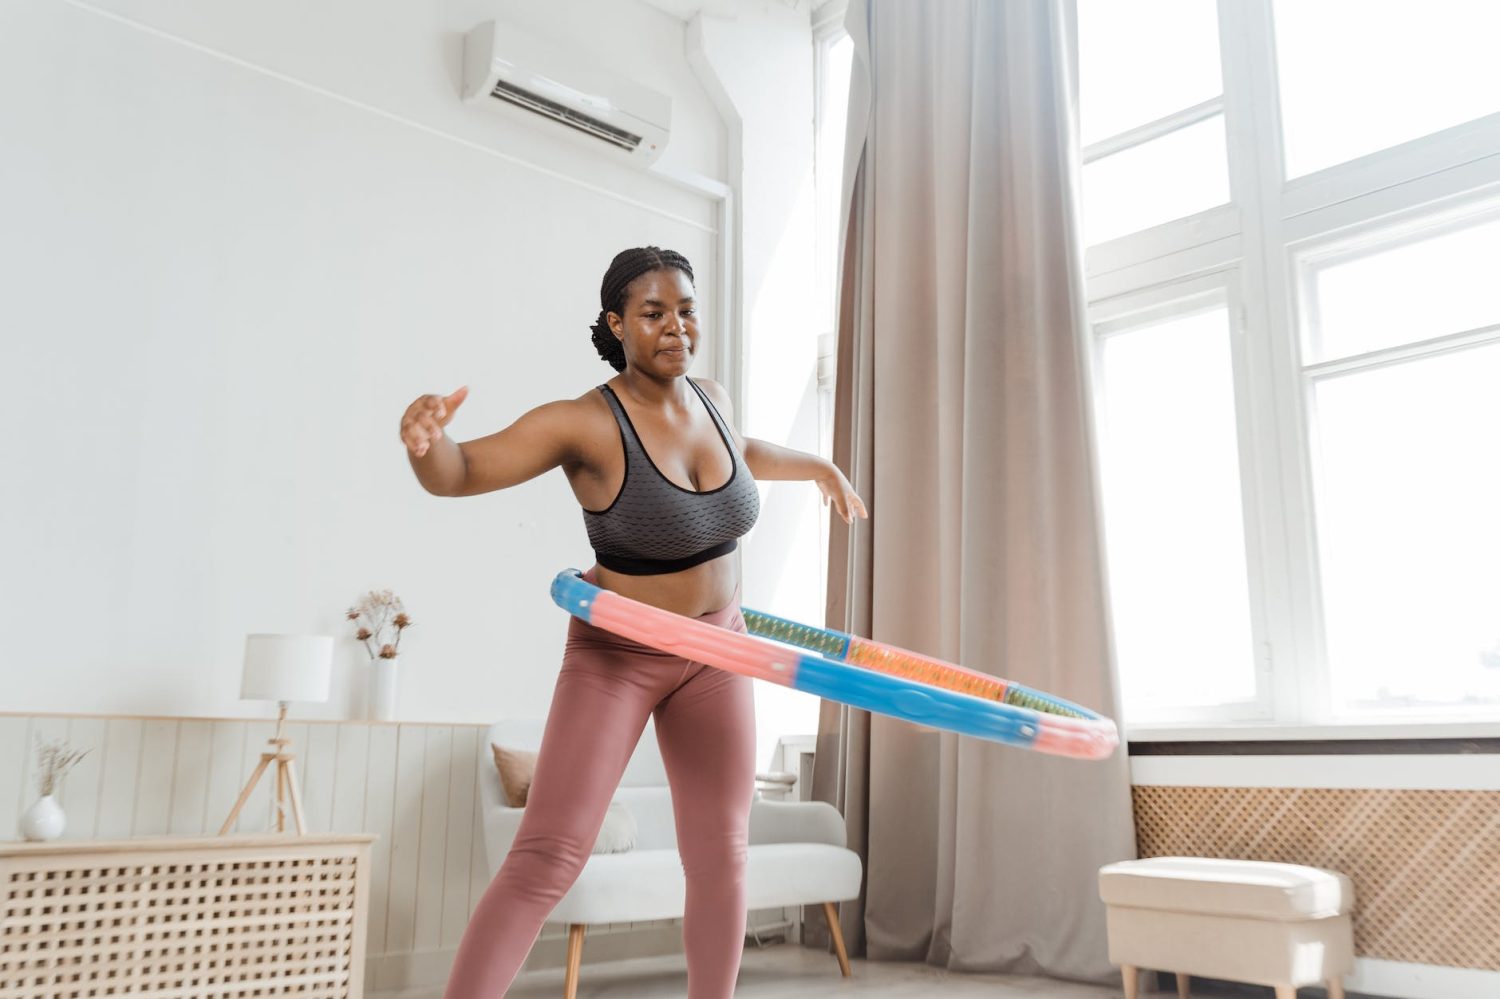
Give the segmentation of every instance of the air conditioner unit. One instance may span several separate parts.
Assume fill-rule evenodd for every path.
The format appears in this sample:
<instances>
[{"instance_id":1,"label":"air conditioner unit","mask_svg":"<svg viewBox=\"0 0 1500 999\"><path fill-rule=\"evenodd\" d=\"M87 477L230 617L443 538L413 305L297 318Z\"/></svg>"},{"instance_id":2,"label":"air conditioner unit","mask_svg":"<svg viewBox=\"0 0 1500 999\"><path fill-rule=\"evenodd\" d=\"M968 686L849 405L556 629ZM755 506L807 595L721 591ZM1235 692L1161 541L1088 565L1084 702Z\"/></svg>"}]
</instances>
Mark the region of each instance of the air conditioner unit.
<instances>
[{"instance_id":1,"label":"air conditioner unit","mask_svg":"<svg viewBox=\"0 0 1500 999\"><path fill-rule=\"evenodd\" d=\"M463 97L471 103L500 103L533 121L545 119L641 167L651 164L663 152L669 135L671 98L593 64L586 55L561 49L510 25L490 21L478 25L466 35L463 74Z\"/></svg>"}]
</instances>

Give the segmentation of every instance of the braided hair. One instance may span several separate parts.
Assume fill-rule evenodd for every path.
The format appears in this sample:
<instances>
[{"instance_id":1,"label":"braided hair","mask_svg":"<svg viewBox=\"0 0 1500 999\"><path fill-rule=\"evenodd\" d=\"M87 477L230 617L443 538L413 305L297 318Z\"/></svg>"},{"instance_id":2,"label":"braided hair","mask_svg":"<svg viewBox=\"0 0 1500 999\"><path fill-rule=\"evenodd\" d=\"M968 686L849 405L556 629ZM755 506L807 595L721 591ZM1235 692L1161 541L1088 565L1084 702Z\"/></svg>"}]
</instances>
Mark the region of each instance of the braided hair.
<instances>
[{"instance_id":1,"label":"braided hair","mask_svg":"<svg viewBox=\"0 0 1500 999\"><path fill-rule=\"evenodd\" d=\"M601 308L598 319L592 326L592 341L601 358L608 362L617 372L626 369L626 361L622 344L609 327L607 317L610 312L623 316L627 288L636 278L655 270L674 268L683 272L691 282L695 281L691 265L684 256L674 251L650 246L624 250L614 257L602 281L600 294Z\"/></svg>"}]
</instances>

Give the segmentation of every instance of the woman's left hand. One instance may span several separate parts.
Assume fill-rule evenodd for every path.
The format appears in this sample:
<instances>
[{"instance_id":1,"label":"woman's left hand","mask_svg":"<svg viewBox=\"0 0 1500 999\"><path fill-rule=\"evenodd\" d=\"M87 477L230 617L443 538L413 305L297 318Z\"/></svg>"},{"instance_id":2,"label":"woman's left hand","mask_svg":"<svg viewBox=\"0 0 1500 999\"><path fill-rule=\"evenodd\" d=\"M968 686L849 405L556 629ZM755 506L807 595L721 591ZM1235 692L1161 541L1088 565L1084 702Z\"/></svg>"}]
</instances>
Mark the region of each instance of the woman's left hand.
<instances>
[{"instance_id":1,"label":"woman's left hand","mask_svg":"<svg viewBox=\"0 0 1500 999\"><path fill-rule=\"evenodd\" d=\"M868 519L868 515L865 505L841 471L835 467L831 467L827 473L815 480L821 493L824 504L832 502L837 513L848 524L852 524L854 515Z\"/></svg>"}]
</instances>

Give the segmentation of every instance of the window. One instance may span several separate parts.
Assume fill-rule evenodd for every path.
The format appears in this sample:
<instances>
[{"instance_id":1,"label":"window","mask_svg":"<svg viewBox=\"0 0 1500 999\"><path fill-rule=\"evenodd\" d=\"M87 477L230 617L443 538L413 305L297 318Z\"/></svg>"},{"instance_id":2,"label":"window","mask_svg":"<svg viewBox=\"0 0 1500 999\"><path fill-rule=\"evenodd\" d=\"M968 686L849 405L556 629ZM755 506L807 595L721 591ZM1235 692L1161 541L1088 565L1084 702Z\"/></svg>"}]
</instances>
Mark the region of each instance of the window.
<instances>
[{"instance_id":1,"label":"window","mask_svg":"<svg viewBox=\"0 0 1500 999\"><path fill-rule=\"evenodd\" d=\"M814 178L818 303L818 339L817 392L819 416L819 454L831 459L832 449L837 303L840 273L839 248L844 156L853 51L852 39L830 15L821 29L815 29L815 119ZM822 516L820 523L821 580L820 593L826 593L828 537L828 519ZM838 17L842 16L842 6L836 8Z\"/></svg>"},{"instance_id":2,"label":"window","mask_svg":"<svg viewBox=\"0 0 1500 999\"><path fill-rule=\"evenodd\" d=\"M1260 721L1275 725L1500 720L1500 284L1500 69L1484 47L1500 25L1500 7L1460 2L1381 6L1331 0L1247 0L1235 3L1078 0L1085 232L1110 600L1128 726Z\"/></svg>"},{"instance_id":3,"label":"window","mask_svg":"<svg viewBox=\"0 0 1500 999\"><path fill-rule=\"evenodd\" d=\"M1200 0L1160 0L1126 3L1115 0L1079 0L1079 39L1085 233L1089 243L1100 242L1202 212L1229 201L1221 75L1214 4Z\"/></svg>"},{"instance_id":4,"label":"window","mask_svg":"<svg viewBox=\"0 0 1500 999\"><path fill-rule=\"evenodd\" d=\"M1500 457L1500 290L1493 274L1500 257L1500 217L1411 238L1386 235L1377 249L1338 254L1306 266L1305 367L1325 644L1334 708L1347 713L1387 713L1414 708L1430 713L1500 708L1500 668L1492 659L1500 647Z\"/></svg>"},{"instance_id":5,"label":"window","mask_svg":"<svg viewBox=\"0 0 1500 999\"><path fill-rule=\"evenodd\" d=\"M753 400L762 404L762 424L775 425L769 439L787 441L792 447L831 456L834 351L843 152L853 46L842 26L843 4L834 2L819 5L812 16L812 89L805 104L811 111L810 161L806 142L800 147L806 174L804 196L798 196L792 231L798 238L783 240L776 266L787 266L785 253L795 258L800 290L806 289L813 323L790 330L790 338L760 356L775 376L750 385ZM751 557L762 559L754 582L762 588L754 606L798 621L821 622L827 581L828 515L817 490L809 483L762 483L763 511ZM759 765L781 766L775 750L780 740L816 734L821 698L774 684L755 684ZM752 375L757 369L754 350L764 350L763 341L752 346L747 358Z\"/></svg>"},{"instance_id":6,"label":"window","mask_svg":"<svg viewBox=\"0 0 1500 999\"><path fill-rule=\"evenodd\" d=\"M1297 177L1500 111L1500 64L1495 60L1494 41L1500 34L1500 5L1472 0L1424 0L1419 4L1372 4L1364 0L1276 0L1274 7L1276 60L1288 177Z\"/></svg>"},{"instance_id":7,"label":"window","mask_svg":"<svg viewBox=\"0 0 1500 999\"><path fill-rule=\"evenodd\" d=\"M1143 314L1099 325L1099 370L1101 386L1101 457L1110 589L1123 698L1129 715L1181 716L1183 707L1229 717L1261 714L1263 698L1254 664L1237 439L1230 312L1222 293L1217 290Z\"/></svg>"}]
</instances>

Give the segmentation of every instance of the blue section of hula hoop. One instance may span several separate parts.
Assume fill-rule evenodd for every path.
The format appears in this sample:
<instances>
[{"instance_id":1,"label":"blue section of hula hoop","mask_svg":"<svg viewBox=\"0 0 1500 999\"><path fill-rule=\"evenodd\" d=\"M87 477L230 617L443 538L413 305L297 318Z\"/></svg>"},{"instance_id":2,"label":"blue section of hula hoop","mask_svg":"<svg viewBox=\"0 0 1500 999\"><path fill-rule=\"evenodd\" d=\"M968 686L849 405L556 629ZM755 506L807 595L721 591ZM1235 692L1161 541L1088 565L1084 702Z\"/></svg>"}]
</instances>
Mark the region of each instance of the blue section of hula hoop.
<instances>
[{"instance_id":1,"label":"blue section of hula hoop","mask_svg":"<svg viewBox=\"0 0 1500 999\"><path fill-rule=\"evenodd\" d=\"M816 626L804 624L760 611L750 612L770 621L778 622L793 629L802 629L829 637L837 640L841 643L840 647L834 655L841 660L847 658L852 639L849 635L833 630ZM774 641L777 639L768 639Z\"/></svg>"},{"instance_id":2,"label":"blue section of hula hoop","mask_svg":"<svg viewBox=\"0 0 1500 999\"><path fill-rule=\"evenodd\" d=\"M578 570L568 569L557 574L551 586L551 597L557 605L586 622L590 621L593 603L599 593L600 589L582 578Z\"/></svg>"},{"instance_id":3,"label":"blue section of hula hoop","mask_svg":"<svg viewBox=\"0 0 1500 999\"><path fill-rule=\"evenodd\" d=\"M1035 712L839 662L812 654L804 654L800 657L793 685L796 689L854 706L921 724L982 738L1023 746L1031 746L1040 732L1040 721Z\"/></svg>"},{"instance_id":4,"label":"blue section of hula hoop","mask_svg":"<svg viewBox=\"0 0 1500 999\"><path fill-rule=\"evenodd\" d=\"M1008 682L996 676L995 680L1006 683L1006 689L1024 693L1055 708L1063 716L1074 713L1088 720L1103 720L1103 716L1098 713L1073 702L1021 685ZM855 637L839 631L795 622L759 611L750 611L764 618L784 623L795 628L801 628L839 641L841 645L837 653L830 653L827 657L847 661ZM1013 710L1031 710L1015 705L1008 705ZM911 653L918 658L929 658Z\"/></svg>"}]
</instances>

